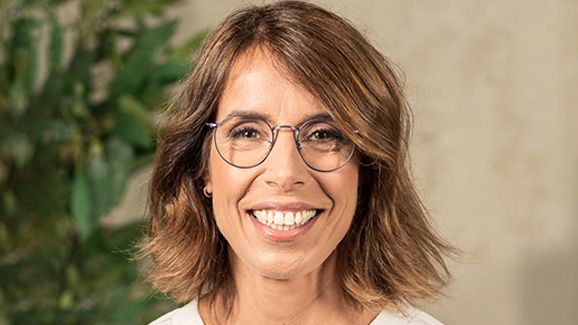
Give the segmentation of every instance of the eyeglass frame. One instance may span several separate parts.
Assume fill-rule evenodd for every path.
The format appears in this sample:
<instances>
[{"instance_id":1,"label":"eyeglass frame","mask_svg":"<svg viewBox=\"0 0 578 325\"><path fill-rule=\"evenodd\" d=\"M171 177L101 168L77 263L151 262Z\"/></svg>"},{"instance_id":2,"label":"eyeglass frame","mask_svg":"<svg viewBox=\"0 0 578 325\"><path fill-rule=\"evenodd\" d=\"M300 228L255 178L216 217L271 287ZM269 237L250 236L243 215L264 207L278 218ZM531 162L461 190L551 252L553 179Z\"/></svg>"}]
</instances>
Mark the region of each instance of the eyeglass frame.
<instances>
[{"instance_id":1,"label":"eyeglass frame","mask_svg":"<svg viewBox=\"0 0 578 325\"><path fill-rule=\"evenodd\" d=\"M234 114L225 117L216 123L206 122L205 125L214 130L213 135L213 140L215 148L220 157L228 164L236 168L243 169L248 169L253 168L263 163L270 155L277 140L275 133L275 131L282 129L289 129L294 132L295 138L295 143L299 154L303 162L311 169L320 172L329 173L340 169L349 163L355 152L356 144L352 141L353 146L349 155L343 164L338 167L328 170L324 170L316 168L310 165L303 156L301 149L301 142L304 140L299 140L299 134L304 127L311 123L322 121L333 121L329 118L319 118L319 117L310 119L303 122L299 128L289 125L280 125L273 128L263 117L245 114ZM264 122L271 130L271 140L266 141L270 144L267 154L258 162L249 166L239 166L232 163L227 160L220 151L217 142L217 129L224 121L235 117L240 117L256 119ZM356 134L359 131L353 130Z\"/></svg>"}]
</instances>

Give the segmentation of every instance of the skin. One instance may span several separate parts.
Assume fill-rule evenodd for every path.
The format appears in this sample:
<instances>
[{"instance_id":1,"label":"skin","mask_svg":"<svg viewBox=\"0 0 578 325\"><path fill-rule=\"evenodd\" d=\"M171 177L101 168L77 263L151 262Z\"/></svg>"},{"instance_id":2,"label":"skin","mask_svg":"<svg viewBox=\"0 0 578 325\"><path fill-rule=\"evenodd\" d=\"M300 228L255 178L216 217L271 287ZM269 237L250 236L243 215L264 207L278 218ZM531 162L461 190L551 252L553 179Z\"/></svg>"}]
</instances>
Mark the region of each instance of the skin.
<instances>
[{"instance_id":1,"label":"skin","mask_svg":"<svg viewBox=\"0 0 578 325\"><path fill-rule=\"evenodd\" d=\"M325 173L315 171L306 166L300 157L294 141L294 132L283 128L270 155L261 165L248 169L234 168L221 159L212 145L209 160L209 169L205 177L207 190L213 193L213 207L217 225L229 244L232 271L238 291L231 316L226 320L218 304L212 305L212 310L202 298L198 308L206 324L368 324L378 314L366 309L354 308L344 300L335 273L335 248L349 229L356 208L359 165L354 159L337 171ZM308 92L290 80L266 52L256 49L241 56L234 65L219 104L216 121L238 112L263 114L272 126L283 125L299 126L312 115L328 113L326 109ZM299 210L303 207L311 207L322 211L317 217L287 236L256 222L250 211L264 205L283 212Z\"/></svg>"}]
</instances>

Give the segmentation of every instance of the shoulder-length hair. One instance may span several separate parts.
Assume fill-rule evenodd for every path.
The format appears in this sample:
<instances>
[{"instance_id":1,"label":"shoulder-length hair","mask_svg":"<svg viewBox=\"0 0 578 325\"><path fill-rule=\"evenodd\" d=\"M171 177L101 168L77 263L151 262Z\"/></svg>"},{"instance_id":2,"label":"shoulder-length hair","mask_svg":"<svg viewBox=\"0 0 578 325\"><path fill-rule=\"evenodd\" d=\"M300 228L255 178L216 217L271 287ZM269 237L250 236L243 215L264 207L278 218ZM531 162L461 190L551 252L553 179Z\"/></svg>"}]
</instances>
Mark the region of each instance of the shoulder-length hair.
<instances>
[{"instance_id":1,"label":"shoulder-length hair","mask_svg":"<svg viewBox=\"0 0 578 325\"><path fill-rule=\"evenodd\" d=\"M351 227L337 248L337 272L344 297L357 305L375 309L423 300L437 295L446 284L450 276L443 257L453 250L434 230L412 182L408 164L409 108L403 95L400 79L386 58L373 47L360 32L344 19L315 5L299 1L284 1L266 5L246 7L228 16L207 38L194 62L194 67L179 95L172 105L173 120L161 130L157 157L151 182L149 198L150 219L147 240L142 247L141 255L150 257L149 279L158 290L171 294L178 303L206 295L214 301L216 297L234 297L234 286L228 262L227 244L214 222L211 201L203 195L204 180L211 142L210 132L204 124L214 119L229 72L235 60L248 50L259 48L267 50L282 67L285 73L317 98L344 128L357 146L361 162L357 209Z\"/></svg>"}]
</instances>

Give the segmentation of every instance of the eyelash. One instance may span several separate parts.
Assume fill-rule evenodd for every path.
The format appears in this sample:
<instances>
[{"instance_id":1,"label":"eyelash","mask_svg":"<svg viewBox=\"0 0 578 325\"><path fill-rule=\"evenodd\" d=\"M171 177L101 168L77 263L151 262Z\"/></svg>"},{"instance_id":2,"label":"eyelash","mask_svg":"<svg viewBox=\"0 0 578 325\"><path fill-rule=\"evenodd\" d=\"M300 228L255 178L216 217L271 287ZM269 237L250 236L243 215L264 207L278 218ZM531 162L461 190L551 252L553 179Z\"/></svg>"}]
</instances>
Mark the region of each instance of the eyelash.
<instances>
[{"instance_id":1,"label":"eyelash","mask_svg":"<svg viewBox=\"0 0 578 325\"><path fill-rule=\"evenodd\" d=\"M258 135L259 133L256 128L255 128L248 126L239 126L241 127L236 127L232 129L231 130L229 133L229 137L236 138L237 138L249 132L254 133Z\"/></svg>"},{"instance_id":2,"label":"eyelash","mask_svg":"<svg viewBox=\"0 0 578 325\"><path fill-rule=\"evenodd\" d=\"M332 128L328 127L320 127L316 129L315 129L310 132L309 131L310 137L308 134L308 139L312 136L318 135L319 134L323 134L328 136L320 139L320 140L335 139L339 140L344 138L343 137L340 132L339 132Z\"/></svg>"}]
</instances>

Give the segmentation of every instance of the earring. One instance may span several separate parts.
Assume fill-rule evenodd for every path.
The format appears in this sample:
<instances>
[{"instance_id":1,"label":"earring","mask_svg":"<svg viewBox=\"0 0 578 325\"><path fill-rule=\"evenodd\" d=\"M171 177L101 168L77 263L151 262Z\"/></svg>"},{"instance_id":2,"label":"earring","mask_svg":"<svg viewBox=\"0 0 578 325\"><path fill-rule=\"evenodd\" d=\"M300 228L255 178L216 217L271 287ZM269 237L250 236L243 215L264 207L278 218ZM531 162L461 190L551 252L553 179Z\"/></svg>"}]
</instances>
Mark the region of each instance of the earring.
<instances>
[{"instance_id":1,"label":"earring","mask_svg":"<svg viewBox=\"0 0 578 325\"><path fill-rule=\"evenodd\" d=\"M203 189L203 192L206 197L210 199L211 198L212 198L213 193L212 193L208 191L206 185Z\"/></svg>"}]
</instances>

